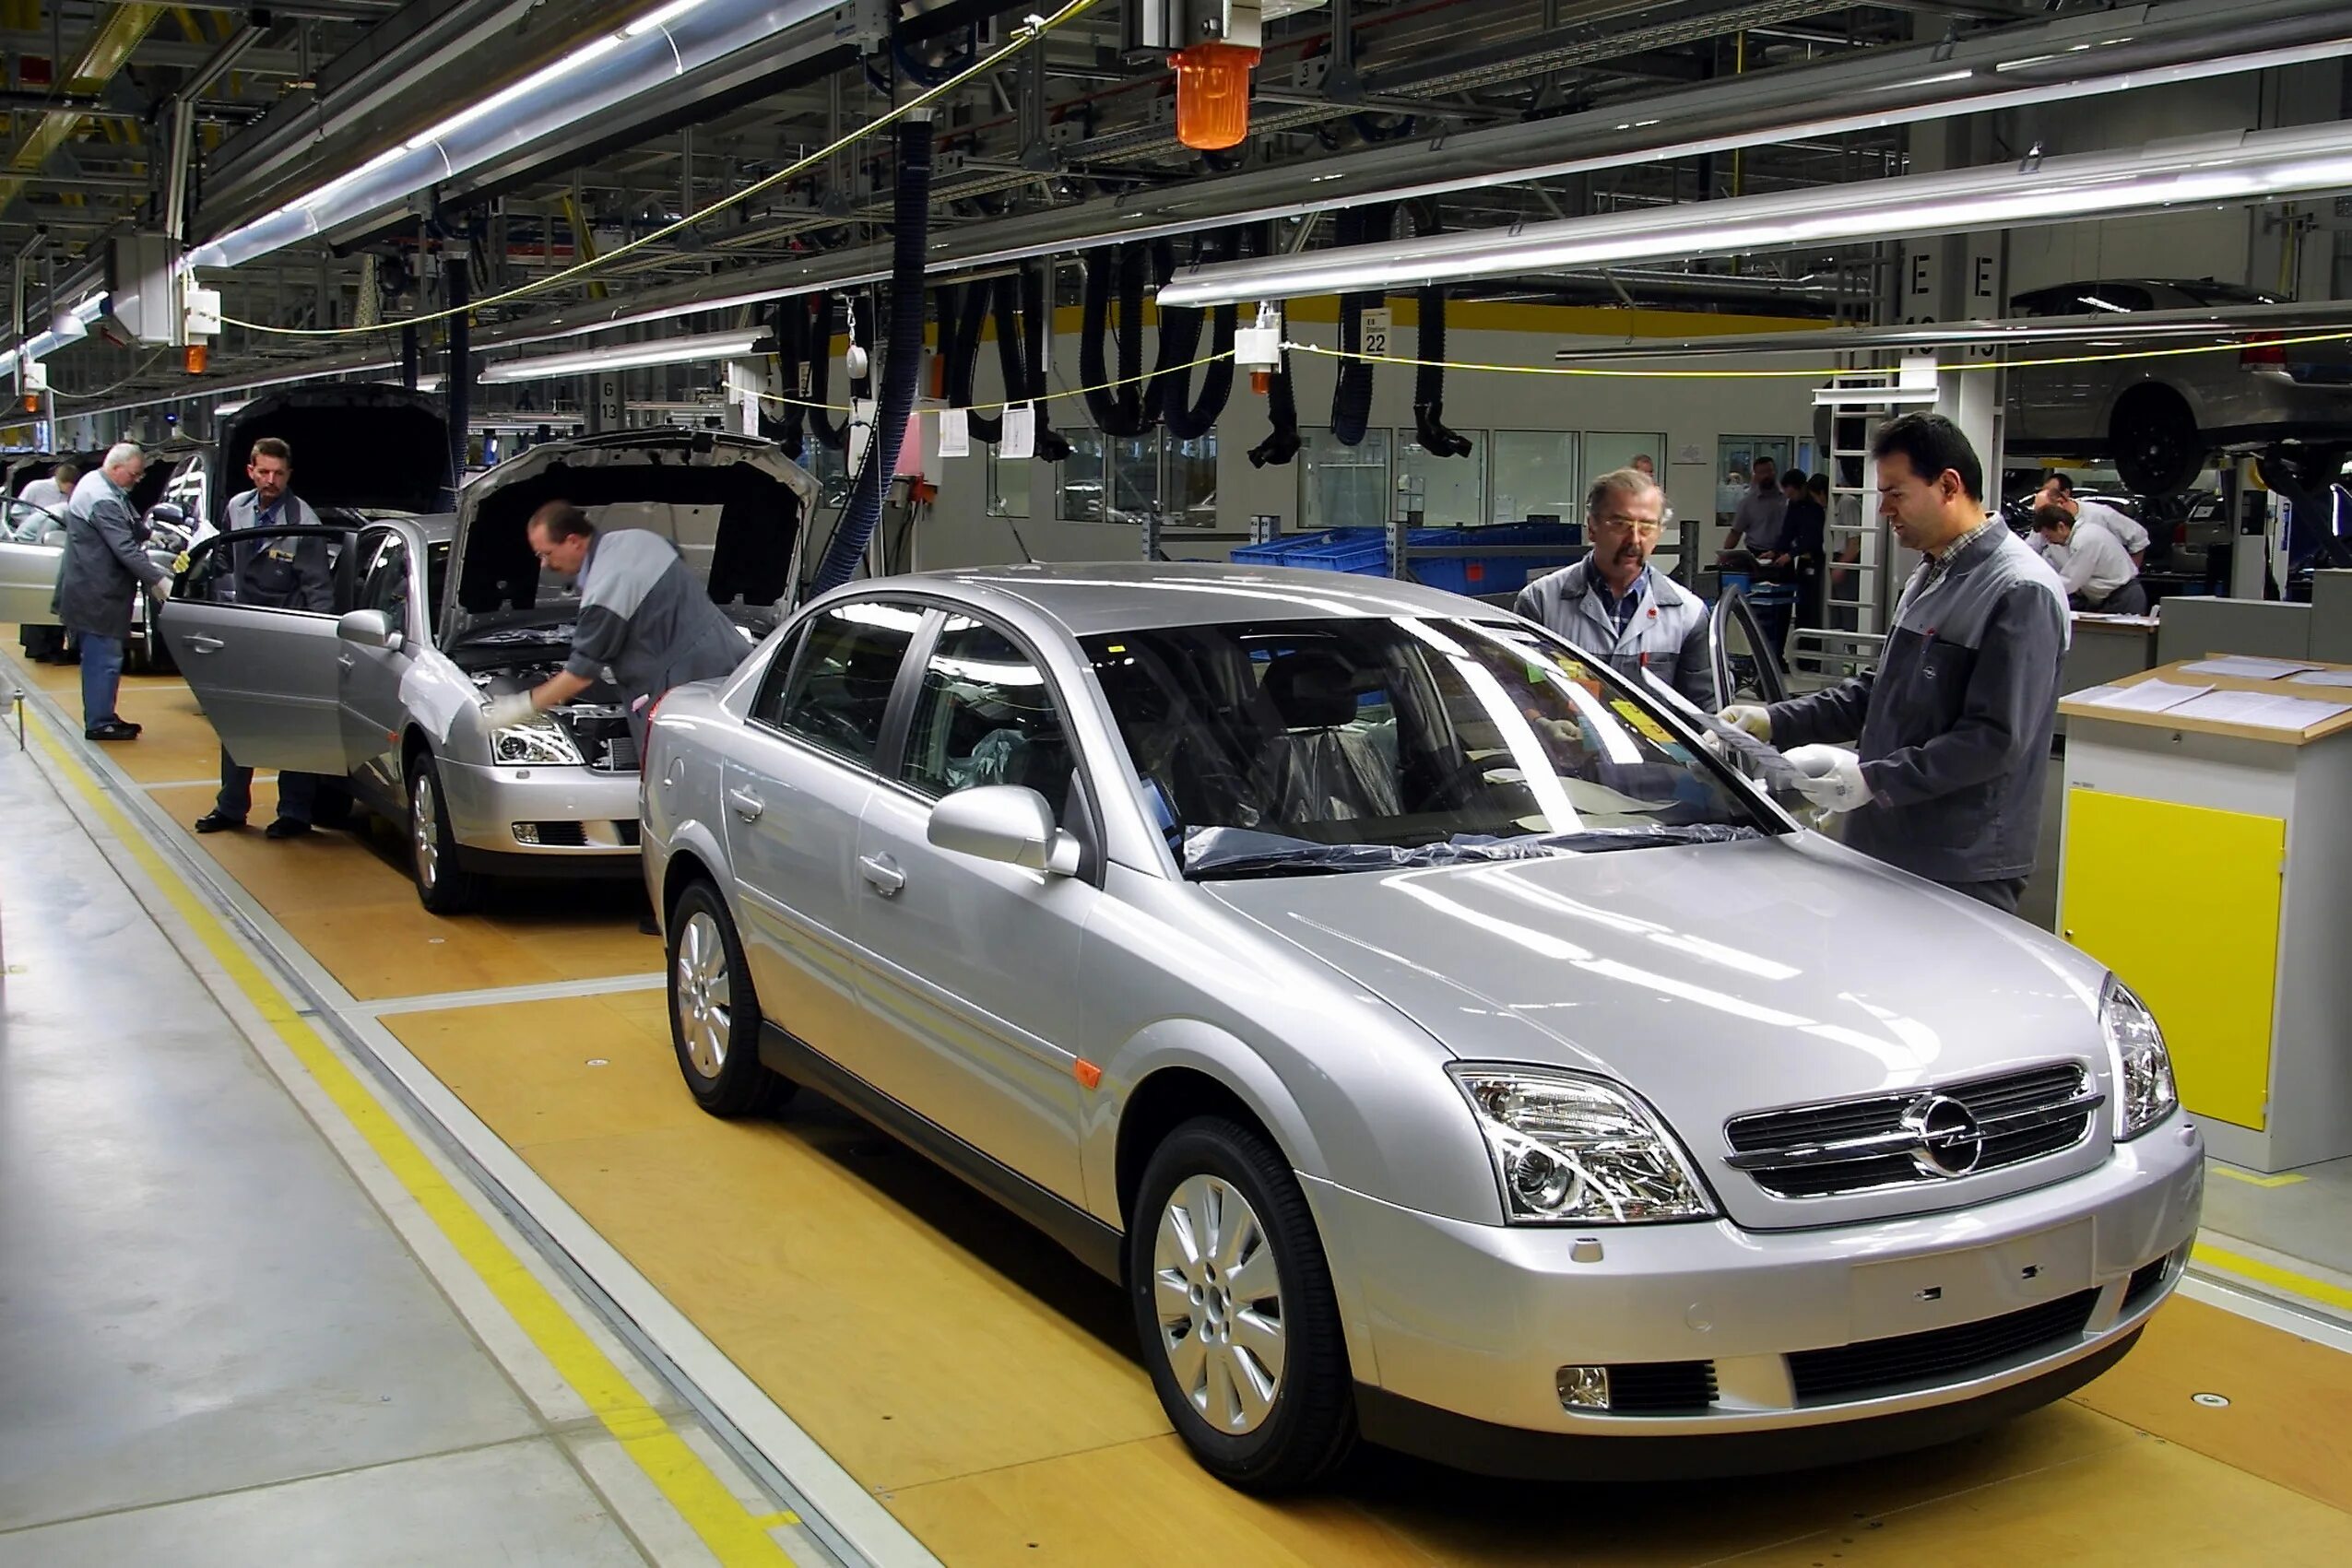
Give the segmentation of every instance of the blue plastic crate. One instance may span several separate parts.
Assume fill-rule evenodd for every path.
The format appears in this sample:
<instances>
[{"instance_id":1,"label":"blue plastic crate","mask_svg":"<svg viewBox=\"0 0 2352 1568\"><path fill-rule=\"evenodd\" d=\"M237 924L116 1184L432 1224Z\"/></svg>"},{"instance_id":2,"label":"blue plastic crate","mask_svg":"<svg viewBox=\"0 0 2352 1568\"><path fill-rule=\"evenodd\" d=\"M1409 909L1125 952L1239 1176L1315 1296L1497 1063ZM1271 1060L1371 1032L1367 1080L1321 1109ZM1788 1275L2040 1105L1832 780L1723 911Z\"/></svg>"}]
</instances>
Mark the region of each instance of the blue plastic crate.
<instances>
[{"instance_id":1,"label":"blue plastic crate","mask_svg":"<svg viewBox=\"0 0 2352 1568\"><path fill-rule=\"evenodd\" d=\"M1585 548L1581 524L1525 522L1513 524L1423 529L1411 541L1415 546L1476 547L1481 545L1519 547L1552 547L1554 553L1537 556L1465 556L1414 560L1411 562L1413 577L1424 584L1459 594L1483 595L1517 593L1531 579L1581 560Z\"/></svg>"},{"instance_id":2,"label":"blue plastic crate","mask_svg":"<svg viewBox=\"0 0 2352 1568\"><path fill-rule=\"evenodd\" d=\"M1238 547L1230 551L1229 560L1235 563L1326 570L1362 574L1386 575L1389 568L1386 529L1356 526L1338 528L1313 535L1282 536L1264 544Z\"/></svg>"}]
</instances>

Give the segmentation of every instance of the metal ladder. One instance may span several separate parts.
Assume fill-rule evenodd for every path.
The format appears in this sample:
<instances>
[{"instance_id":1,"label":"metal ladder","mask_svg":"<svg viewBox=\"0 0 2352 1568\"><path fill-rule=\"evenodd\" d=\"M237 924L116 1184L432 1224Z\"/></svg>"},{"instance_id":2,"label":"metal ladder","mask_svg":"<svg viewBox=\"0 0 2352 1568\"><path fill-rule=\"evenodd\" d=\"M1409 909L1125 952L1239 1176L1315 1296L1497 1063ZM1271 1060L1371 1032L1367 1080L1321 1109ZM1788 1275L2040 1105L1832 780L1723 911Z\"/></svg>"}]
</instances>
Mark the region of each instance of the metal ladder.
<instances>
[{"instance_id":1,"label":"metal ladder","mask_svg":"<svg viewBox=\"0 0 2352 1568\"><path fill-rule=\"evenodd\" d=\"M1842 371L1833 377L1830 388L1839 398L1830 408L1830 438L1826 452L1830 498L1825 525L1825 577L1822 598L1824 626L1798 628L1791 640L1790 671L1826 684L1859 673L1878 661L1892 612L1892 542L1878 514L1879 500L1868 458L1869 433L1895 405L1891 399L1873 400L1869 394L1894 389L1899 371L1892 368ZM1839 560L1850 545L1854 560ZM1839 592L1838 573L1845 574L1844 592Z\"/></svg>"}]
</instances>

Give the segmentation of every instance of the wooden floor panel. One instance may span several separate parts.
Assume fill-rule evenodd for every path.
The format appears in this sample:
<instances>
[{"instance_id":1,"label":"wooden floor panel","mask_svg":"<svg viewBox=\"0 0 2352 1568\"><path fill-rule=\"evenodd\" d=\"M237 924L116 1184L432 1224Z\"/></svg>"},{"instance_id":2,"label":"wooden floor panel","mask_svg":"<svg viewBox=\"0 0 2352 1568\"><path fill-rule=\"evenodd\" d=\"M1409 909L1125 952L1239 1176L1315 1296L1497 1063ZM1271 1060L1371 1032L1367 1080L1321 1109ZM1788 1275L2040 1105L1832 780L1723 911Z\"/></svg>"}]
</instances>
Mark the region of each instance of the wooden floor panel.
<instances>
[{"instance_id":1,"label":"wooden floor panel","mask_svg":"<svg viewBox=\"0 0 2352 1568\"><path fill-rule=\"evenodd\" d=\"M389 1016L385 1024L731 1358L953 1568L1024 1564L1421 1565L1876 1562L2342 1563L2352 1560L2352 1360L2192 1302L2169 1303L2133 1356L2074 1398L1962 1444L1831 1471L1711 1485L1589 1488L1498 1483L1370 1452L1326 1495L1267 1504L1237 1496L1204 1477L1168 1431L1136 1357L1124 1298L1040 1235L919 1158L810 1095L774 1121L726 1125L698 1112L679 1082L658 991ZM196 841L358 996L415 996L658 970L657 944L635 933L632 898L585 907L579 889L505 902L489 916L437 921L416 905L389 833L272 843L251 831ZM112 755L145 781L210 776L217 751L183 689L131 680L123 705L150 731ZM210 791L200 786L154 792L183 820L205 809ZM70 695L76 672L41 666L40 684ZM2227 1395L2227 1409L2196 1406L2195 1392Z\"/></svg>"}]
</instances>

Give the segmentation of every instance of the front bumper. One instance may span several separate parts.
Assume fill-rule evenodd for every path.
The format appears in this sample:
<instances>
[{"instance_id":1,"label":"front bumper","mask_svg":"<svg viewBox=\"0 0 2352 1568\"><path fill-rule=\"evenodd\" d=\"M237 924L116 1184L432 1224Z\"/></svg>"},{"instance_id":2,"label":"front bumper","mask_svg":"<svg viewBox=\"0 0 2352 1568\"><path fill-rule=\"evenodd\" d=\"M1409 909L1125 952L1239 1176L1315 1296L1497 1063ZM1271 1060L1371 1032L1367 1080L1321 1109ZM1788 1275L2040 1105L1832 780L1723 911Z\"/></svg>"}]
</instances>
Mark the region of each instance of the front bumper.
<instances>
[{"instance_id":1,"label":"front bumper","mask_svg":"<svg viewBox=\"0 0 2352 1568\"><path fill-rule=\"evenodd\" d=\"M1790 1465L1814 1462L1801 1431L1852 1423L1919 1428L1925 1434L1880 1445L1899 1448L1956 1433L1922 1412L1980 1405L1995 1420L2065 1392L2065 1371L2116 1354L2176 1282L2199 1218L2204 1175L2202 1135L2180 1112L2086 1174L1976 1207L1873 1223L1784 1232L1746 1232L1726 1220L1571 1231L1467 1223L1401 1208L1314 1178L1305 1184L1341 1283L1358 1367L1367 1436L1462 1464L1469 1428L1489 1431L1526 1450L1548 1445L1539 1434L1640 1445L1691 1450L1707 1444L1656 1442L1779 1432ZM1565 1408L1557 1379L1568 1365L1664 1371L1663 1362L1689 1372L1705 1392L1673 1409L1637 1413ZM1988 1335L1992 1353L1969 1359L1968 1347L1997 1320L2036 1326L2056 1315L2062 1326L2022 1345ZM1692 1465L1687 1454L1666 1469L1770 1467ZM1864 1346L1844 1356L1801 1354Z\"/></svg>"},{"instance_id":2,"label":"front bumper","mask_svg":"<svg viewBox=\"0 0 2352 1568\"><path fill-rule=\"evenodd\" d=\"M444 762L438 763L451 831L468 867L504 875L638 874L639 774L608 773L578 766L498 767Z\"/></svg>"}]
</instances>

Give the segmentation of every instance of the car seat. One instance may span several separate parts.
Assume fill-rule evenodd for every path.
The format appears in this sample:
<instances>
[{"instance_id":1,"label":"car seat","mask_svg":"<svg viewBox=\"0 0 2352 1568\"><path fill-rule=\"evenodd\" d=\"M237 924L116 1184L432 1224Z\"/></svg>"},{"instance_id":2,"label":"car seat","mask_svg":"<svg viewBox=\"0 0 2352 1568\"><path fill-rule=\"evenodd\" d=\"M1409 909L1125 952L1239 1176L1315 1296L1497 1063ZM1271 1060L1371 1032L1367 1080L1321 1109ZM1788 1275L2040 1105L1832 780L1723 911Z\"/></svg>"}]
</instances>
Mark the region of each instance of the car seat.
<instances>
[{"instance_id":1,"label":"car seat","mask_svg":"<svg viewBox=\"0 0 2352 1568\"><path fill-rule=\"evenodd\" d=\"M1266 666L1260 689L1281 721L1282 731L1269 737L1259 761L1264 795L1275 803L1277 819L1291 822L1404 815L1396 769L1358 723L1359 709L1356 671L1341 654L1329 649L1308 648L1278 654Z\"/></svg>"}]
</instances>

